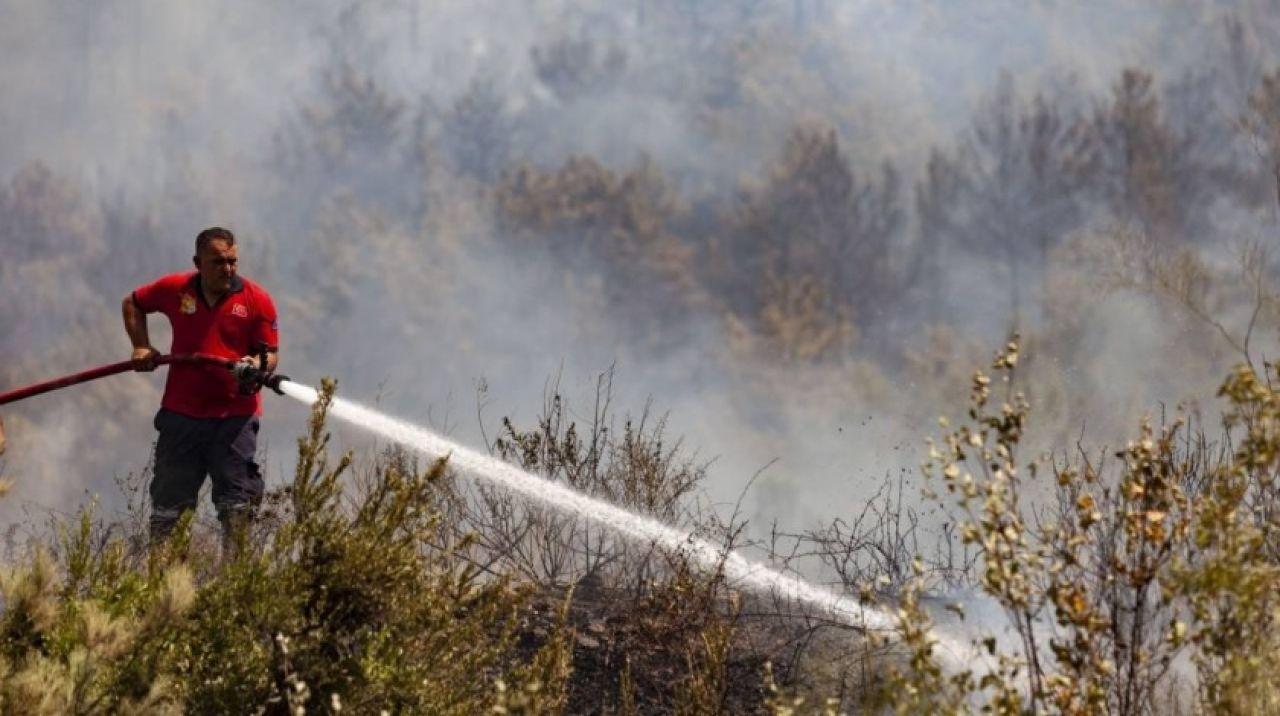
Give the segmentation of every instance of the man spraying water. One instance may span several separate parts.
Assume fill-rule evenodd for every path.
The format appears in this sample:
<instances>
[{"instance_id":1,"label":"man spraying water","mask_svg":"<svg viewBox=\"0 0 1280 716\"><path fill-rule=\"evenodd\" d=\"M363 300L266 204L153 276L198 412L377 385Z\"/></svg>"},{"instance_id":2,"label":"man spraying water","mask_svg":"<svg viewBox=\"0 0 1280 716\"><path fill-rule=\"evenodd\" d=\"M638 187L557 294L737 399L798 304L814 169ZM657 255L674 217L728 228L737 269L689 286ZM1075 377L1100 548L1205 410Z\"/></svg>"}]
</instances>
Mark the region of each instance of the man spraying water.
<instances>
[{"instance_id":1,"label":"man spraying water","mask_svg":"<svg viewBox=\"0 0 1280 716\"><path fill-rule=\"evenodd\" d=\"M149 490L152 506L150 529L153 542L168 538L183 513L196 508L200 490L207 476L212 479L212 499L226 538L249 521L265 489L255 457L262 403L258 391L245 391L233 373L212 364L188 363L170 365L161 407L153 422L159 433L155 449L154 474ZM237 274L237 244L232 231L216 226L199 233L195 241L194 272L167 275L130 293L121 303L124 325L133 347L131 359L135 371L154 371L159 353L151 346L146 315L163 312L173 328L172 353L198 353L233 360L271 374L278 364L277 312L268 291Z\"/></svg>"},{"instance_id":2,"label":"man spraying water","mask_svg":"<svg viewBox=\"0 0 1280 716\"><path fill-rule=\"evenodd\" d=\"M0 405L129 370L149 371L159 364L172 367L155 427L160 431L152 489L152 537L160 541L170 534L183 512L196 508L199 489L208 475L213 478L213 500L226 535L250 517L263 493L263 482L254 459L261 403L257 391L264 386L311 406L321 398L317 390L274 373L278 355L276 311L267 291L236 275L235 239L228 230L213 227L197 237L196 273L168 275L129 294L122 305L126 330L134 346L133 359L1 393ZM871 631L895 631L895 613L757 563L704 539L556 483L414 425L346 400L333 397L328 413L432 458L446 457L459 471L540 504L605 526L629 539L683 552L702 568L721 571L738 588L774 594L814 607L856 628ZM931 633L946 671L959 674L975 655L968 644L937 630ZM164 312L174 328L173 353L160 356L150 344L145 315Z\"/></svg>"}]
</instances>

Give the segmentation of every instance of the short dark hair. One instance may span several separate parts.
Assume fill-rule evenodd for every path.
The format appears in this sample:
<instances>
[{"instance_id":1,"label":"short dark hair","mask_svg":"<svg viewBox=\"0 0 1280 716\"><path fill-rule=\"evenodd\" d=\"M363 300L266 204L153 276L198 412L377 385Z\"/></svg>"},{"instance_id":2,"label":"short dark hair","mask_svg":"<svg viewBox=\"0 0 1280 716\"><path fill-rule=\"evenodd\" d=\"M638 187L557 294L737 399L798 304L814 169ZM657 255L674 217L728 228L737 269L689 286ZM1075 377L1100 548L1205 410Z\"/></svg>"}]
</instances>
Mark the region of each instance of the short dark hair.
<instances>
[{"instance_id":1,"label":"short dark hair","mask_svg":"<svg viewBox=\"0 0 1280 716\"><path fill-rule=\"evenodd\" d=\"M215 226L206 229L200 232L196 238L195 247L197 257L212 241L224 241L231 246L235 246L235 236L230 230L220 227Z\"/></svg>"}]
</instances>

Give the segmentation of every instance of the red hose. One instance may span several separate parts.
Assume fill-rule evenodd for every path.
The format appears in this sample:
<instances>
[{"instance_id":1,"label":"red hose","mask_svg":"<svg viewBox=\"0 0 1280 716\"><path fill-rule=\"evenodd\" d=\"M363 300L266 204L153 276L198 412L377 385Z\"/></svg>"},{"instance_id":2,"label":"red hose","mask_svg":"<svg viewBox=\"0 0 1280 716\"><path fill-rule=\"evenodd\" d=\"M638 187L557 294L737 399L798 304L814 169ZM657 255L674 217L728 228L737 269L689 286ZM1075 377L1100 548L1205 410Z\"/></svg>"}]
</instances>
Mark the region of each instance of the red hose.
<instances>
[{"instance_id":1,"label":"red hose","mask_svg":"<svg viewBox=\"0 0 1280 716\"><path fill-rule=\"evenodd\" d=\"M76 373L0 394L0 405L18 401L26 398L104 377L133 370L133 361L124 361ZM230 368L236 361L209 354L195 353L195 354L161 355L155 358L156 365L165 365L174 363L215 365Z\"/></svg>"}]
</instances>

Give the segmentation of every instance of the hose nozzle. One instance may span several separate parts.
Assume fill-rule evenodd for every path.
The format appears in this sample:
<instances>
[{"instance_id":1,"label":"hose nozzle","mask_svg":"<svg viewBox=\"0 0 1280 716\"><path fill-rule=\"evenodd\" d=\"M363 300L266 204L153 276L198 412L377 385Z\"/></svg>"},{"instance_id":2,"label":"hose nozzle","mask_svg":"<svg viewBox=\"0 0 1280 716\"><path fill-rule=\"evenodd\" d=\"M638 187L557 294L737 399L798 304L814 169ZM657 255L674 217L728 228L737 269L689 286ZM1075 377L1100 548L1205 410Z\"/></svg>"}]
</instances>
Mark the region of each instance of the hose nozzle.
<instances>
[{"instance_id":1,"label":"hose nozzle","mask_svg":"<svg viewBox=\"0 0 1280 716\"><path fill-rule=\"evenodd\" d=\"M280 374L276 374L272 373L267 375L263 380L262 385L272 390L279 395L286 395L280 386L282 382L290 380L288 376Z\"/></svg>"}]
</instances>

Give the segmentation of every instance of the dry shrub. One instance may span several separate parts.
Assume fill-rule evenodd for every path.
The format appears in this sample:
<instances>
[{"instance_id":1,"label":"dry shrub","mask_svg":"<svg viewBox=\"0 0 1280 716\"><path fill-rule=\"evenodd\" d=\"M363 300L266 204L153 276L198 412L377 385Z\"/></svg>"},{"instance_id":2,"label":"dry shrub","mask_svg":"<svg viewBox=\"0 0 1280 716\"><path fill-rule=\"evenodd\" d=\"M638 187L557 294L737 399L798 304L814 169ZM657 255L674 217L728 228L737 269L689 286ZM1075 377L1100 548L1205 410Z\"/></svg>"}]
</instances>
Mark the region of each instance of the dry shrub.
<instances>
[{"instance_id":1,"label":"dry shrub","mask_svg":"<svg viewBox=\"0 0 1280 716\"><path fill-rule=\"evenodd\" d=\"M966 713L981 704L1001 712L1149 714L1200 708L1213 712L1243 712L1275 698L1273 688L1245 691L1244 683L1261 675L1255 666L1275 651L1275 585L1278 578L1272 501L1280 447L1280 403L1267 380L1242 364L1219 391L1227 400L1224 443L1212 444L1194 419L1180 414L1156 428L1144 421L1138 434L1108 461L1080 449L1078 456L1022 460L1019 451L1031 408L1012 383L1021 356L1016 340L996 355L995 378L975 372L968 419L931 446L925 470L939 480L963 516L960 538L980 551L980 588L1001 606L1018 638L1012 647L989 635L973 642L980 662L944 670L936 651L931 619L919 604L922 569L902 597L899 615L905 657L891 672L886 695L899 713ZM1036 507L1026 499L1036 480L1051 478L1056 501Z\"/></svg>"},{"instance_id":2,"label":"dry shrub","mask_svg":"<svg viewBox=\"0 0 1280 716\"><path fill-rule=\"evenodd\" d=\"M601 376L589 417L575 422L564 398L552 387L536 427L522 431L506 418L492 448L497 455L545 479L677 528L693 529L694 521L687 511L689 499L705 475L705 467L686 454L681 440L667 441L664 418L651 415L647 407L637 418L625 417L619 430L611 403L611 372ZM475 534L474 559L550 588L580 581L582 588L623 588L630 594L640 594L661 569L661 555L652 544L635 544L587 518L531 503L492 486L477 485L470 495L460 529Z\"/></svg>"}]
</instances>

